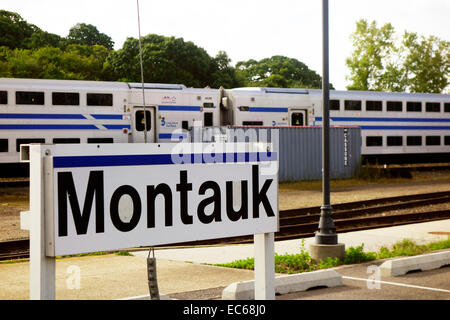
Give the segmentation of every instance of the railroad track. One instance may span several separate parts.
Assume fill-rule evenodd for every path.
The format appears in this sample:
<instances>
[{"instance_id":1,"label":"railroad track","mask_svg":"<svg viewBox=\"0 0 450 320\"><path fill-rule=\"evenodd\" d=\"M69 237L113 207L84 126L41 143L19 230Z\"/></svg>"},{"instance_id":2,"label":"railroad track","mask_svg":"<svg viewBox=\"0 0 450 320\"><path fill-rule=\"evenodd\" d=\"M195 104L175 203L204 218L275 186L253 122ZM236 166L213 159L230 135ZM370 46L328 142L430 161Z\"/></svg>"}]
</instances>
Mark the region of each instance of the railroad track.
<instances>
[{"instance_id":1,"label":"railroad track","mask_svg":"<svg viewBox=\"0 0 450 320\"><path fill-rule=\"evenodd\" d=\"M450 192L431 193L392 197L379 199L345 203L333 205L333 217L337 233L343 233L353 231L400 225L446 219L450 219L450 209L429 211L426 207L430 205L450 203ZM280 211L279 226L279 232L275 233L275 240L281 240L296 239L314 236L317 229L320 217L320 207L310 207ZM29 239L0 242L0 260L29 257ZM240 236L227 238L197 241L166 245L160 247L209 245L216 244L225 244L248 243L253 242L253 236ZM417 212L409 212L397 213L398 210L418 209L425 208Z\"/></svg>"}]
</instances>

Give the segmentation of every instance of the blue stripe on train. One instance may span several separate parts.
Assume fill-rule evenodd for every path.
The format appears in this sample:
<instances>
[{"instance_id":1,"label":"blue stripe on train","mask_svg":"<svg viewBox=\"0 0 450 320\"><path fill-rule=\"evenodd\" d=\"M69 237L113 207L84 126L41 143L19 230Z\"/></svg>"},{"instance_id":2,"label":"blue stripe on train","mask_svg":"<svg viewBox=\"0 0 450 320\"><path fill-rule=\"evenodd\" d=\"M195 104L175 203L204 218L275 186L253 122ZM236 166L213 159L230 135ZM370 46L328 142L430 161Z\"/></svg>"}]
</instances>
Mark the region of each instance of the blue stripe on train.
<instances>
[{"instance_id":1,"label":"blue stripe on train","mask_svg":"<svg viewBox=\"0 0 450 320\"><path fill-rule=\"evenodd\" d=\"M274 107L249 107L249 112L288 112L288 108Z\"/></svg>"},{"instance_id":2,"label":"blue stripe on train","mask_svg":"<svg viewBox=\"0 0 450 320\"><path fill-rule=\"evenodd\" d=\"M331 117L330 119L334 121L351 122L450 122L450 118L403 118L371 117ZM322 121L322 117L315 117L315 121Z\"/></svg>"},{"instance_id":3,"label":"blue stripe on train","mask_svg":"<svg viewBox=\"0 0 450 320\"><path fill-rule=\"evenodd\" d=\"M159 135L158 133L158 138L161 139L174 139L178 140L187 138L187 134L183 133L160 133Z\"/></svg>"},{"instance_id":4,"label":"blue stripe on train","mask_svg":"<svg viewBox=\"0 0 450 320\"><path fill-rule=\"evenodd\" d=\"M199 106L184 106L166 105L159 105L158 108L159 111L201 111L201 107Z\"/></svg>"},{"instance_id":5,"label":"blue stripe on train","mask_svg":"<svg viewBox=\"0 0 450 320\"><path fill-rule=\"evenodd\" d=\"M86 124L0 124L0 130L100 130L96 125ZM115 130L130 129L132 126L123 124L124 125L103 124L104 127L109 130Z\"/></svg>"},{"instance_id":6,"label":"blue stripe on train","mask_svg":"<svg viewBox=\"0 0 450 320\"><path fill-rule=\"evenodd\" d=\"M87 118L80 114L43 114L23 113L3 113L5 114L0 114L0 119L85 119Z\"/></svg>"},{"instance_id":7,"label":"blue stripe on train","mask_svg":"<svg viewBox=\"0 0 450 320\"><path fill-rule=\"evenodd\" d=\"M44 114L22 113L4 113L0 115L0 119L75 119L80 120L80 119L84 120L88 119L84 115L80 114ZM120 114L90 114L94 119L105 120L122 120L123 116Z\"/></svg>"}]
</instances>

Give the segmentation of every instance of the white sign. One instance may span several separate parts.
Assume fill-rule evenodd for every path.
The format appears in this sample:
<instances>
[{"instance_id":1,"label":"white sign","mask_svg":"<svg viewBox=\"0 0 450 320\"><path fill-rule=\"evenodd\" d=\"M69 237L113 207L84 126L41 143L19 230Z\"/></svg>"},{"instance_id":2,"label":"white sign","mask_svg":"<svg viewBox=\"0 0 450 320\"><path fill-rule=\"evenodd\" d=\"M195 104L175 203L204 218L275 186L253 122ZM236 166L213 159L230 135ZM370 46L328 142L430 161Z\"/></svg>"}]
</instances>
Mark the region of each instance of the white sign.
<instances>
[{"instance_id":1,"label":"white sign","mask_svg":"<svg viewBox=\"0 0 450 320\"><path fill-rule=\"evenodd\" d=\"M44 155L45 189L47 194L45 207L46 221L46 256L55 256L142 246L150 246L198 240L273 232L278 231L278 162L276 153L266 152L270 146L261 143L209 144L168 143L161 144L61 145L41 145Z\"/></svg>"}]
</instances>

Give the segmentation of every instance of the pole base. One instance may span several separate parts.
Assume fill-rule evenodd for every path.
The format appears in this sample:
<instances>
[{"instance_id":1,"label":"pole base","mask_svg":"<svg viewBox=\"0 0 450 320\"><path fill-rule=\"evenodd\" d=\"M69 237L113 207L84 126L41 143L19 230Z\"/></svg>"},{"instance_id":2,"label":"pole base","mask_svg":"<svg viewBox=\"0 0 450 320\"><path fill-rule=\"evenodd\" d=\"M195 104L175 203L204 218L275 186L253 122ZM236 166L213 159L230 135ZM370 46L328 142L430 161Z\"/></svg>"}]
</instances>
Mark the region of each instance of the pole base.
<instances>
[{"instance_id":1,"label":"pole base","mask_svg":"<svg viewBox=\"0 0 450 320\"><path fill-rule=\"evenodd\" d=\"M329 245L336 245L338 242L338 235L335 233L324 233L316 232L315 235L315 240L316 244Z\"/></svg>"},{"instance_id":2,"label":"pole base","mask_svg":"<svg viewBox=\"0 0 450 320\"><path fill-rule=\"evenodd\" d=\"M319 260L326 261L328 257L333 258L331 259L338 258L341 260L343 260L345 256L345 244L339 243L337 244L330 245L326 244L311 244L309 249L312 260L317 263Z\"/></svg>"}]
</instances>

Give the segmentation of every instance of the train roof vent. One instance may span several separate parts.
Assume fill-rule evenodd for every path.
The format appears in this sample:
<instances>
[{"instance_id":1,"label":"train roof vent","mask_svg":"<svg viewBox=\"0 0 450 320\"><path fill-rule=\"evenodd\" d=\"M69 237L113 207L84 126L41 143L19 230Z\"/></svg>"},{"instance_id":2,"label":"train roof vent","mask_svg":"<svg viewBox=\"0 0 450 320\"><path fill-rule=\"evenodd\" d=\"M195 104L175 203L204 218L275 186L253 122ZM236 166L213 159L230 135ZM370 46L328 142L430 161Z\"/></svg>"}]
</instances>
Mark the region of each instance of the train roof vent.
<instances>
[{"instance_id":1,"label":"train roof vent","mask_svg":"<svg viewBox=\"0 0 450 320\"><path fill-rule=\"evenodd\" d=\"M309 93L308 90L303 89L289 88L264 88L263 90L267 93L287 94L307 94Z\"/></svg>"},{"instance_id":2,"label":"train roof vent","mask_svg":"<svg viewBox=\"0 0 450 320\"><path fill-rule=\"evenodd\" d=\"M144 89L155 90L181 90L186 89L186 86L181 84L169 84L151 83L144 83ZM142 89L142 83L129 83L129 87L132 89Z\"/></svg>"}]
</instances>

